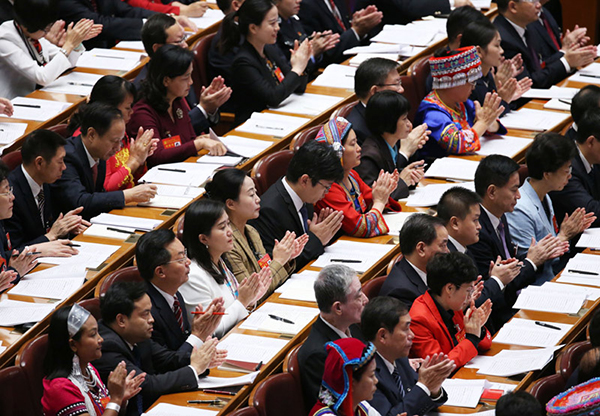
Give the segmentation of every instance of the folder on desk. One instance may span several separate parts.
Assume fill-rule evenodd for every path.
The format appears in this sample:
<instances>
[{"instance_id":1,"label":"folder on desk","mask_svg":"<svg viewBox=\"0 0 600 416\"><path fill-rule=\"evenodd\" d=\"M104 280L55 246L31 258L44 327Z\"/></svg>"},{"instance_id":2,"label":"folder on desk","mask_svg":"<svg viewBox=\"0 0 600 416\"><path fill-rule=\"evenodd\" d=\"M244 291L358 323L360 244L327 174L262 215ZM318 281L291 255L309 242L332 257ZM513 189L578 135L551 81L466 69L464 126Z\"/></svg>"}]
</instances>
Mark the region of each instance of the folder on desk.
<instances>
[{"instance_id":1,"label":"folder on desk","mask_svg":"<svg viewBox=\"0 0 600 416\"><path fill-rule=\"evenodd\" d=\"M529 310L552 313L577 314L585 302L587 297L587 293L567 292L557 292L548 287L533 286L529 286L521 291L513 307L514 309Z\"/></svg>"},{"instance_id":2,"label":"folder on desk","mask_svg":"<svg viewBox=\"0 0 600 416\"><path fill-rule=\"evenodd\" d=\"M145 49L142 41L119 41L115 47L115 48L120 49L128 49L145 52Z\"/></svg>"},{"instance_id":3,"label":"folder on desk","mask_svg":"<svg viewBox=\"0 0 600 416\"><path fill-rule=\"evenodd\" d=\"M384 256L396 247L390 244L378 244L362 242L342 240L338 240L333 244L325 248L325 252L316 259L310 266L315 267L322 268L332 264L343 264L353 269L358 273L364 273L380 260Z\"/></svg>"},{"instance_id":4,"label":"folder on desk","mask_svg":"<svg viewBox=\"0 0 600 416\"><path fill-rule=\"evenodd\" d=\"M600 63L595 62L579 70L569 78L570 81L579 82L589 84L600 84Z\"/></svg>"},{"instance_id":5,"label":"folder on desk","mask_svg":"<svg viewBox=\"0 0 600 416\"><path fill-rule=\"evenodd\" d=\"M516 129L538 131L551 130L562 123L566 122L569 118L570 114L561 113L552 111L537 110L528 108L523 108L517 111L513 111L503 116L500 120L505 127L509 129Z\"/></svg>"},{"instance_id":6,"label":"folder on desk","mask_svg":"<svg viewBox=\"0 0 600 416\"><path fill-rule=\"evenodd\" d=\"M479 367L477 373L482 374L503 377L508 377L533 371L542 369L554 358L554 352L563 346L557 346L547 348L527 350L512 350L504 349L494 356L485 361L483 365Z\"/></svg>"},{"instance_id":7,"label":"folder on desk","mask_svg":"<svg viewBox=\"0 0 600 416\"><path fill-rule=\"evenodd\" d=\"M474 181L475 173L479 163L478 161L474 161L459 157L444 157L433 160L434 161L424 174L425 178L432 178L453 179L467 181Z\"/></svg>"},{"instance_id":8,"label":"folder on desk","mask_svg":"<svg viewBox=\"0 0 600 416\"><path fill-rule=\"evenodd\" d=\"M576 247L581 248L587 248L600 249L600 228L589 228L583 232L581 236L576 245Z\"/></svg>"},{"instance_id":9,"label":"folder on desk","mask_svg":"<svg viewBox=\"0 0 600 416\"><path fill-rule=\"evenodd\" d=\"M38 322L54 311L55 304L47 303L41 303L25 302L7 299L5 299L0 302L0 326L13 326L33 322Z\"/></svg>"},{"instance_id":10,"label":"folder on desk","mask_svg":"<svg viewBox=\"0 0 600 416\"><path fill-rule=\"evenodd\" d=\"M485 387L485 380L469 379L446 379L442 384L442 386L448 395L448 399L445 405L450 406L476 408Z\"/></svg>"},{"instance_id":11,"label":"folder on desk","mask_svg":"<svg viewBox=\"0 0 600 416\"><path fill-rule=\"evenodd\" d=\"M84 52L79 58L76 66L80 68L88 68L108 70L130 71L136 67L141 63L141 59L145 57L145 53L113 49L95 48L91 50Z\"/></svg>"},{"instance_id":12,"label":"folder on desk","mask_svg":"<svg viewBox=\"0 0 600 416\"><path fill-rule=\"evenodd\" d=\"M424 186L418 186L408 197L406 205L410 207L428 207L437 205L443 194L450 189L459 186L475 192L475 187L474 182L460 182L458 183L431 184Z\"/></svg>"},{"instance_id":13,"label":"folder on desk","mask_svg":"<svg viewBox=\"0 0 600 416\"><path fill-rule=\"evenodd\" d=\"M277 114L269 113L262 113L254 112L248 120L236 128L235 131L251 133L279 137L283 137L290 134L304 125L311 121L309 118L300 117Z\"/></svg>"},{"instance_id":14,"label":"folder on desk","mask_svg":"<svg viewBox=\"0 0 600 416\"><path fill-rule=\"evenodd\" d=\"M138 203L137 206L150 207L172 209L181 209L194 199L190 197L179 197L171 196L157 195L147 202Z\"/></svg>"},{"instance_id":15,"label":"folder on desk","mask_svg":"<svg viewBox=\"0 0 600 416\"><path fill-rule=\"evenodd\" d=\"M352 90L354 89L354 76L357 68L346 65L330 64L324 70L312 83L313 86L317 86L337 88Z\"/></svg>"},{"instance_id":16,"label":"folder on desk","mask_svg":"<svg viewBox=\"0 0 600 416\"><path fill-rule=\"evenodd\" d=\"M550 325L559 329L550 328L536 324L536 321L518 318L513 318L500 329L493 339L493 343L498 343L534 347L550 347L558 345L563 338L573 326L568 324L541 321L541 323Z\"/></svg>"},{"instance_id":17,"label":"folder on desk","mask_svg":"<svg viewBox=\"0 0 600 416\"><path fill-rule=\"evenodd\" d=\"M232 135L221 137L219 137L220 141L227 147L229 151L238 155L248 158L254 157L269 148L273 143L273 141L253 139Z\"/></svg>"},{"instance_id":18,"label":"folder on desk","mask_svg":"<svg viewBox=\"0 0 600 416\"><path fill-rule=\"evenodd\" d=\"M203 155L197 159L197 163L215 165L214 168L226 166L231 167L236 166L243 161L244 157L240 156L229 156L227 155L221 156Z\"/></svg>"},{"instance_id":19,"label":"folder on desk","mask_svg":"<svg viewBox=\"0 0 600 416\"><path fill-rule=\"evenodd\" d=\"M207 181L211 176L215 169L215 165L192 163L178 162L180 163L171 163L155 166L148 170L140 180L140 182L165 184L182 186L199 187Z\"/></svg>"},{"instance_id":20,"label":"folder on desk","mask_svg":"<svg viewBox=\"0 0 600 416\"><path fill-rule=\"evenodd\" d=\"M29 97L17 97L11 100L14 108L12 119L20 119L38 121L46 121L58 115L65 110L75 104L72 103L55 101L50 100L27 98ZM0 114L1 117L8 117L4 114Z\"/></svg>"},{"instance_id":21,"label":"folder on desk","mask_svg":"<svg viewBox=\"0 0 600 416\"><path fill-rule=\"evenodd\" d=\"M317 308L275 303L271 302L267 302L249 315L246 319L240 326L241 329L249 329L289 335L295 335L301 331L318 315L319 311Z\"/></svg>"},{"instance_id":22,"label":"folder on desk","mask_svg":"<svg viewBox=\"0 0 600 416\"><path fill-rule=\"evenodd\" d=\"M578 88L561 87L553 86L548 89L540 89L532 88L524 93L522 96L523 98L542 99L566 99L571 100L573 97L579 90Z\"/></svg>"},{"instance_id":23,"label":"folder on desk","mask_svg":"<svg viewBox=\"0 0 600 416\"><path fill-rule=\"evenodd\" d=\"M571 104L571 100L559 99L552 99L547 102L542 106L546 109L549 109L565 111L570 111Z\"/></svg>"},{"instance_id":24,"label":"folder on desk","mask_svg":"<svg viewBox=\"0 0 600 416\"><path fill-rule=\"evenodd\" d=\"M71 72L68 74L60 77L40 90L55 93L72 94L82 96L88 96L91 92L94 86L99 79L103 76L99 74L93 74L81 72Z\"/></svg>"},{"instance_id":25,"label":"folder on desk","mask_svg":"<svg viewBox=\"0 0 600 416\"><path fill-rule=\"evenodd\" d=\"M127 227L111 227L106 225L98 224L93 224L84 231L83 235L104 238L115 239L123 241L131 236L130 235L135 233L135 228ZM109 230L109 228L114 228L113 230ZM120 231L115 231L118 229Z\"/></svg>"},{"instance_id":26,"label":"folder on desk","mask_svg":"<svg viewBox=\"0 0 600 416\"><path fill-rule=\"evenodd\" d=\"M22 123L0 122L0 145L7 145L11 144L24 134L27 128L27 123Z\"/></svg>"},{"instance_id":27,"label":"folder on desk","mask_svg":"<svg viewBox=\"0 0 600 416\"><path fill-rule=\"evenodd\" d=\"M79 254L69 257L42 257L37 260L41 263L45 263L61 265L80 265L92 269L99 267L104 261L118 250L122 246L116 245L102 244L77 241Z\"/></svg>"},{"instance_id":28,"label":"folder on desk","mask_svg":"<svg viewBox=\"0 0 600 416\"><path fill-rule=\"evenodd\" d=\"M161 224L162 224L163 220L157 220L153 219L118 215L106 213L103 213L90 219L91 224L99 224L118 227L127 227L142 231L151 231Z\"/></svg>"},{"instance_id":29,"label":"folder on desk","mask_svg":"<svg viewBox=\"0 0 600 416\"><path fill-rule=\"evenodd\" d=\"M269 337L265 337L234 333L232 333L219 342L219 349L224 349L228 351L227 360L218 368L235 371L248 372L256 371L260 364L265 364L272 360L287 344L289 340L285 340Z\"/></svg>"},{"instance_id":30,"label":"folder on desk","mask_svg":"<svg viewBox=\"0 0 600 416\"><path fill-rule=\"evenodd\" d=\"M272 111L279 112L298 114L310 115L314 116L324 112L340 103L345 98L341 97L316 94L305 93L303 94L292 94L281 103L278 107L270 108Z\"/></svg>"},{"instance_id":31,"label":"folder on desk","mask_svg":"<svg viewBox=\"0 0 600 416\"><path fill-rule=\"evenodd\" d=\"M524 151L529 146L530 146L533 140L529 138L495 135L487 136L480 137L480 142L481 146L480 150L476 152L479 155L486 156L494 154L500 154L511 158Z\"/></svg>"}]
</instances>

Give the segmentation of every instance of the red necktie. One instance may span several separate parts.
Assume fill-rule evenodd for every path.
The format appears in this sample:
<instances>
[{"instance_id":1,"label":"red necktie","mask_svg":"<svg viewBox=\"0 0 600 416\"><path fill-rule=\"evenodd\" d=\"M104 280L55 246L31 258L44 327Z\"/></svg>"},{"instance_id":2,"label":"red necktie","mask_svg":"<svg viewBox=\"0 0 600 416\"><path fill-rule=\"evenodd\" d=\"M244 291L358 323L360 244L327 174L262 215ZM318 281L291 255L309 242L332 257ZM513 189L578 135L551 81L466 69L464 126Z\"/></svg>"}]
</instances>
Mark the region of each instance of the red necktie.
<instances>
[{"instance_id":1,"label":"red necktie","mask_svg":"<svg viewBox=\"0 0 600 416\"><path fill-rule=\"evenodd\" d=\"M179 324L181 331L184 332L184 329L182 312L179 300L178 300L177 296L174 296L174 298L173 311L176 319Z\"/></svg>"},{"instance_id":2,"label":"red necktie","mask_svg":"<svg viewBox=\"0 0 600 416\"><path fill-rule=\"evenodd\" d=\"M341 14L334 1L335 0L329 0L330 6L331 6L332 12L338 24L343 31L347 30L346 29L345 25L342 19Z\"/></svg>"},{"instance_id":3,"label":"red necktie","mask_svg":"<svg viewBox=\"0 0 600 416\"><path fill-rule=\"evenodd\" d=\"M541 13L541 17L543 24L543 25L548 33L557 50L560 50L560 46L554 33L549 23L549 22L544 13Z\"/></svg>"}]
</instances>

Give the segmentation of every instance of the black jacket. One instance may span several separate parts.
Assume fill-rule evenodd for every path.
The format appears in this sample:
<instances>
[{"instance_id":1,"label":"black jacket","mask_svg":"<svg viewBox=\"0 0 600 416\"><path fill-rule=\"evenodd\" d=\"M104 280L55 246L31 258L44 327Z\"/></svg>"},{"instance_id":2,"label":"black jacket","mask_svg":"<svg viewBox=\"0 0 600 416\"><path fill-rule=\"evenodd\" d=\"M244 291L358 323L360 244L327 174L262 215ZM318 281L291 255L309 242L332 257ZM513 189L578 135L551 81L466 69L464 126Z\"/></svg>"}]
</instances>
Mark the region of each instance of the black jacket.
<instances>
[{"instance_id":1,"label":"black jacket","mask_svg":"<svg viewBox=\"0 0 600 416\"><path fill-rule=\"evenodd\" d=\"M191 332L184 299L178 291L176 295L179 301L182 312L184 331L182 332L173 311L163 296L150 282L146 282L147 286L147 293L151 299L152 305L151 313L154 319L152 339L159 344L173 351L182 350L189 351L190 345L186 341Z\"/></svg>"},{"instance_id":2,"label":"black jacket","mask_svg":"<svg viewBox=\"0 0 600 416\"><path fill-rule=\"evenodd\" d=\"M416 298L424 294L427 290L427 286L412 266L408 262L406 258L402 258L399 262L396 263L382 285L379 295L395 297L405 303L409 310Z\"/></svg>"}]
</instances>

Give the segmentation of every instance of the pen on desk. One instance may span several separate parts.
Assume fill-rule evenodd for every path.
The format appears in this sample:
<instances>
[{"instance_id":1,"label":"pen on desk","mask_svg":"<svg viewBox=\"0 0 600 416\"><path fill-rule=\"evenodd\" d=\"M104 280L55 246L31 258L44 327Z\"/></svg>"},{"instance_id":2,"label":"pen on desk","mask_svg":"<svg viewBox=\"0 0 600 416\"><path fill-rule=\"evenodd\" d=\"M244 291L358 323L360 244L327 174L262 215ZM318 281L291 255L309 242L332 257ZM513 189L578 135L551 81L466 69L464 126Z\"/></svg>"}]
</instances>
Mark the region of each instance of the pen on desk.
<instances>
[{"instance_id":1,"label":"pen on desk","mask_svg":"<svg viewBox=\"0 0 600 416\"><path fill-rule=\"evenodd\" d=\"M75 82L68 82L69 85L79 86L83 86L92 87L95 85L91 84Z\"/></svg>"},{"instance_id":2,"label":"pen on desk","mask_svg":"<svg viewBox=\"0 0 600 416\"><path fill-rule=\"evenodd\" d=\"M283 322L289 324L295 324L293 321L283 318L273 314L268 314L268 316L272 319Z\"/></svg>"},{"instance_id":3,"label":"pen on desk","mask_svg":"<svg viewBox=\"0 0 600 416\"><path fill-rule=\"evenodd\" d=\"M359 263L363 262L361 260L343 259L331 259L330 262L345 263Z\"/></svg>"},{"instance_id":4,"label":"pen on desk","mask_svg":"<svg viewBox=\"0 0 600 416\"><path fill-rule=\"evenodd\" d=\"M570 105L572 104L572 102L564 99L558 99L558 101L565 104Z\"/></svg>"},{"instance_id":5,"label":"pen on desk","mask_svg":"<svg viewBox=\"0 0 600 416\"><path fill-rule=\"evenodd\" d=\"M568 273L572 273L585 275L598 276L599 274L600 273L587 271L572 269L567 269Z\"/></svg>"},{"instance_id":6,"label":"pen on desk","mask_svg":"<svg viewBox=\"0 0 600 416\"><path fill-rule=\"evenodd\" d=\"M182 173L187 173L186 170L180 169L164 168L160 168L159 166L158 170L163 171L175 172Z\"/></svg>"},{"instance_id":7,"label":"pen on desk","mask_svg":"<svg viewBox=\"0 0 600 416\"><path fill-rule=\"evenodd\" d=\"M22 104L17 103L13 103L13 106L23 107L30 108L41 108L41 106L40 105Z\"/></svg>"},{"instance_id":8,"label":"pen on desk","mask_svg":"<svg viewBox=\"0 0 600 416\"><path fill-rule=\"evenodd\" d=\"M263 364L263 363L264 362L260 361L255 368L254 371L259 371Z\"/></svg>"},{"instance_id":9,"label":"pen on desk","mask_svg":"<svg viewBox=\"0 0 600 416\"><path fill-rule=\"evenodd\" d=\"M207 312L201 311L192 311L191 314L196 315L203 315ZM223 315L227 315L227 313L223 312L213 312L212 315L222 316Z\"/></svg>"},{"instance_id":10,"label":"pen on desk","mask_svg":"<svg viewBox=\"0 0 600 416\"><path fill-rule=\"evenodd\" d=\"M281 127L276 127L270 126L258 125L257 123L256 127L261 128L269 129L274 130L283 130L283 128Z\"/></svg>"},{"instance_id":11,"label":"pen on desk","mask_svg":"<svg viewBox=\"0 0 600 416\"><path fill-rule=\"evenodd\" d=\"M37 255L41 254L41 252L37 251L35 252L29 252L25 254L26 256ZM21 254L20 252L18 253L12 254L11 257L17 257Z\"/></svg>"},{"instance_id":12,"label":"pen on desk","mask_svg":"<svg viewBox=\"0 0 600 416\"><path fill-rule=\"evenodd\" d=\"M204 389L203 391L204 393L215 394L227 395L234 396L236 395L236 393L228 391L222 390Z\"/></svg>"},{"instance_id":13,"label":"pen on desk","mask_svg":"<svg viewBox=\"0 0 600 416\"><path fill-rule=\"evenodd\" d=\"M134 231L130 231L122 229L111 227L107 227L107 230L110 231L119 232L128 234L132 234L133 232Z\"/></svg>"},{"instance_id":14,"label":"pen on desk","mask_svg":"<svg viewBox=\"0 0 600 416\"><path fill-rule=\"evenodd\" d=\"M535 321L535 323L536 325L551 329L560 330L562 329L556 326L552 325L537 321Z\"/></svg>"},{"instance_id":15,"label":"pen on desk","mask_svg":"<svg viewBox=\"0 0 600 416\"><path fill-rule=\"evenodd\" d=\"M79 244L67 243L66 245L70 247L81 247L81 245Z\"/></svg>"},{"instance_id":16,"label":"pen on desk","mask_svg":"<svg viewBox=\"0 0 600 416\"><path fill-rule=\"evenodd\" d=\"M123 59L121 60L125 59L124 57L114 56L97 55L95 55L93 56L98 57L104 58L119 59Z\"/></svg>"},{"instance_id":17,"label":"pen on desk","mask_svg":"<svg viewBox=\"0 0 600 416\"><path fill-rule=\"evenodd\" d=\"M598 75L586 74L580 73L579 75L583 77L594 78L600 78L600 76Z\"/></svg>"},{"instance_id":18,"label":"pen on desk","mask_svg":"<svg viewBox=\"0 0 600 416\"><path fill-rule=\"evenodd\" d=\"M201 404L218 405L222 403L222 400L218 399L213 399L215 400L188 400L187 403L190 404Z\"/></svg>"}]
</instances>

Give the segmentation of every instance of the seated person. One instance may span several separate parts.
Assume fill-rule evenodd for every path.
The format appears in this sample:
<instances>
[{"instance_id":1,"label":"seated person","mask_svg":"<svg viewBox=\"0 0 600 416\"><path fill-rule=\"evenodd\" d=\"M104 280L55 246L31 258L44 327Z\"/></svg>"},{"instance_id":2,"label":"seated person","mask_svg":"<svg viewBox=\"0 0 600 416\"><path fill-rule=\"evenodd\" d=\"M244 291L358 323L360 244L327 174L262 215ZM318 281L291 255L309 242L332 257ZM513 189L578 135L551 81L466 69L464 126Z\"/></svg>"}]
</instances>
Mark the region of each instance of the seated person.
<instances>
[{"instance_id":1,"label":"seated person","mask_svg":"<svg viewBox=\"0 0 600 416\"><path fill-rule=\"evenodd\" d=\"M375 347L370 343L366 345L356 338L348 338L330 342L325 345L327 356L325 363L325 370L319 394L319 399L310 412L309 416L333 415L346 416L362 416L379 414L374 412L367 400L372 399L377 381L375 374Z\"/></svg>"},{"instance_id":2,"label":"seated person","mask_svg":"<svg viewBox=\"0 0 600 416\"><path fill-rule=\"evenodd\" d=\"M594 378L600 377L600 347L595 347L585 353L581 358L578 368L577 378L576 385L586 382Z\"/></svg>"},{"instance_id":3,"label":"seated person","mask_svg":"<svg viewBox=\"0 0 600 416\"><path fill-rule=\"evenodd\" d=\"M479 351L487 351L491 346L491 336L485 325L490 315L492 307L489 298L477 309L471 296L478 277L477 269L470 258L462 253L455 252L446 254L437 254L427 265L428 291L415 300L410 310L412 321L411 328L415 336L410 354L414 357L424 358L440 353L446 354L460 368L477 355Z\"/></svg>"},{"instance_id":4,"label":"seated person","mask_svg":"<svg viewBox=\"0 0 600 416\"><path fill-rule=\"evenodd\" d=\"M127 125L127 131L130 136L135 136L141 127L145 130L152 130L155 138L159 139L157 148L152 155L147 158L148 167L166 163L181 162L192 156L196 156L200 150L205 149L209 151L211 155L222 155L226 154L226 148L221 142L211 139L207 135L197 136L189 116L189 107L185 99L192 85L193 53L189 50L176 45L169 44L159 48L154 54L148 65L148 75L142 84L141 99L133 106L133 114Z\"/></svg>"},{"instance_id":5,"label":"seated person","mask_svg":"<svg viewBox=\"0 0 600 416\"><path fill-rule=\"evenodd\" d=\"M103 189L106 170L106 161L120 150L121 141L125 134L125 124L120 110L102 103L88 104L81 115L81 134L68 139L65 147L66 155L64 161L66 168L60 178L51 186L52 202L56 216L61 212L65 212L80 207L84 207L80 215L86 220L98 215L116 208L122 208L127 204L133 202L147 202L156 195L156 186L147 184L137 186L129 189L107 192ZM150 138L143 144L147 147L151 146Z\"/></svg>"},{"instance_id":6,"label":"seated person","mask_svg":"<svg viewBox=\"0 0 600 416\"><path fill-rule=\"evenodd\" d=\"M475 46L481 61L482 77L478 79L470 97L473 102L477 101L480 105L484 104L486 95L496 91L502 100L501 104L504 108L504 114L517 107L516 102L523 94L531 88L532 82L530 78L524 77L518 80L514 77L512 61L503 59L503 51L499 32L492 22L487 20L470 23L463 32L461 40L461 47Z\"/></svg>"},{"instance_id":7,"label":"seated person","mask_svg":"<svg viewBox=\"0 0 600 416\"><path fill-rule=\"evenodd\" d=\"M53 82L65 71L75 66L79 58L85 50L80 42L98 35L102 28L94 25L93 21L86 19L79 20L76 25L70 25L60 33L58 39L45 39L50 29L58 19L58 1L48 0L19 0L15 5L15 19L4 22L0 27L0 72L2 76L0 80L0 96L10 99L20 96L26 96L35 90L38 86L45 86Z\"/></svg>"},{"instance_id":8,"label":"seated person","mask_svg":"<svg viewBox=\"0 0 600 416\"><path fill-rule=\"evenodd\" d=\"M568 182L571 176L571 159L575 156L576 151L574 143L558 133L547 132L538 134L527 152L526 157L529 176L518 190L521 196L512 212L507 212L506 217L512 230L512 236L519 249L516 255L524 255L531 240L540 241L547 235L556 236L566 244L565 253L568 249L568 242L574 238L590 226L596 219L593 212L587 214L585 208L577 208L571 215L567 214L562 219L560 229L553 208L552 201L548 195L548 191L561 191ZM552 279L564 266L564 261L561 268L558 258L545 263L536 280L536 284L540 285Z\"/></svg>"},{"instance_id":9,"label":"seated person","mask_svg":"<svg viewBox=\"0 0 600 416\"><path fill-rule=\"evenodd\" d=\"M48 338L48 348L44 362L43 395L41 402L45 416L61 416L82 414L112 416L118 416L121 408L130 399L140 393L140 386L145 378L144 372L133 377L129 376L124 362L118 363L108 378L106 386L102 381L98 372L90 362L101 357L102 338L99 334L97 321L88 311L75 303L71 306L65 306L53 312L50 323Z\"/></svg>"},{"instance_id":10,"label":"seated person","mask_svg":"<svg viewBox=\"0 0 600 416\"><path fill-rule=\"evenodd\" d=\"M404 224L400 233L400 244L403 256L401 260L395 264L382 285L379 295L397 298L410 307L415 299L427 292L428 282L426 267L431 258L439 253L448 253L448 233L441 219L424 213L417 213L409 217Z\"/></svg>"},{"instance_id":11,"label":"seated person","mask_svg":"<svg viewBox=\"0 0 600 416\"><path fill-rule=\"evenodd\" d=\"M314 284L315 295L319 309L319 316L312 325L310 333L297 354L305 407L310 409L319 398L319 391L324 373L325 363L327 356L324 346L328 342L350 337L362 339L359 326L361 313L368 300L362 291L361 283L353 269L344 265L328 265L320 271L317 279Z\"/></svg>"},{"instance_id":12,"label":"seated person","mask_svg":"<svg viewBox=\"0 0 600 416\"><path fill-rule=\"evenodd\" d=\"M112 285L101 299L102 320L98 323L98 332L103 340L101 357L92 361L106 385L110 373L120 362L125 362L127 374L134 370L136 375L145 372L146 376L141 385L141 392L130 399L127 406L126 415L130 416L139 415L149 408L161 395L198 389L198 376L203 375L208 368L217 367L225 361L226 351L217 350L217 339L207 339L200 348L192 349L190 344L184 343L190 347L176 352L167 349L151 339L154 320L151 313L152 303L146 292L146 285L141 282L117 282Z\"/></svg>"},{"instance_id":13,"label":"seated person","mask_svg":"<svg viewBox=\"0 0 600 416\"><path fill-rule=\"evenodd\" d=\"M327 144L337 151L340 157L340 162L344 170L344 176L342 180L333 184L329 192L315 205L318 211L327 208L343 212L342 230L347 234L356 237L372 237L389 233L389 229L383 217L383 213L386 208L395 211L401 211L400 203L389 197L397 186L399 179L399 174L396 169L393 173L381 172L371 188L365 183L354 169L361 163L361 149L357 142L357 138L352 129L352 125L341 116L324 125L317 134L314 140Z\"/></svg>"},{"instance_id":14,"label":"seated person","mask_svg":"<svg viewBox=\"0 0 600 416\"><path fill-rule=\"evenodd\" d=\"M14 7L12 2L8 0L0 0L0 23L2 23L8 20L14 20Z\"/></svg>"},{"instance_id":15,"label":"seated person","mask_svg":"<svg viewBox=\"0 0 600 416\"><path fill-rule=\"evenodd\" d=\"M221 46L221 41L223 30L223 26L221 23L211 42L208 54L208 70L211 77L221 76L227 85L232 85L233 78L231 72L232 64L244 39L240 38L239 43L235 45L225 52ZM218 0L217 4L220 10L226 15L237 12L244 0ZM224 106L224 111L233 111L233 104L230 99Z\"/></svg>"},{"instance_id":16,"label":"seated person","mask_svg":"<svg viewBox=\"0 0 600 416\"><path fill-rule=\"evenodd\" d=\"M77 250L69 246L68 236L82 233L90 224L79 215L82 210L82 206L54 218L50 185L60 178L65 167L64 162L66 140L57 133L47 130L35 130L26 137L21 148L22 164L12 171L8 176L15 198L13 205L13 215L5 221L5 229L10 235L12 246L20 249L26 246L36 244L36 250L41 251L42 256L69 256L77 254Z\"/></svg>"},{"instance_id":17,"label":"seated person","mask_svg":"<svg viewBox=\"0 0 600 416\"><path fill-rule=\"evenodd\" d=\"M133 188L139 180L147 171L146 160L156 149L158 140L153 138L152 130L144 131L141 127L136 133L135 139L129 137L126 132L121 141L121 147L119 151L108 159L106 163L107 167L104 183L104 189L108 192ZM98 102L120 109L125 125L131 119L133 103L136 97L136 88L133 83L117 76L106 75L95 83L87 103ZM80 134L81 114L86 106L80 106L78 111L70 118L69 127L75 137ZM150 146L145 145L149 141L151 142Z\"/></svg>"},{"instance_id":18,"label":"seated person","mask_svg":"<svg viewBox=\"0 0 600 416\"><path fill-rule=\"evenodd\" d=\"M433 159L453 154L466 154L475 152L480 149L480 137L487 133L505 134L506 130L497 119L505 109L500 104L501 98L495 93L487 94L483 105L475 104L469 98L478 79L482 77L481 62L475 47L466 47L451 51L440 50L429 60L433 82L433 89L423 100L419 106L415 119L416 124L425 123L431 131L430 139L425 145L420 153L424 158Z\"/></svg>"},{"instance_id":19,"label":"seated person","mask_svg":"<svg viewBox=\"0 0 600 416\"><path fill-rule=\"evenodd\" d=\"M414 336L410 328L411 320L407 306L397 299L384 296L378 296L371 300L364 309L361 318L361 328L366 340L372 342L376 349L375 361L376 365L377 389L373 397L369 402L382 416L396 416L401 413L421 416L436 409L447 401L448 396L442 386L443 381L450 376L456 365L444 354L437 354L422 362L416 371L407 359Z\"/></svg>"},{"instance_id":20,"label":"seated person","mask_svg":"<svg viewBox=\"0 0 600 416\"><path fill-rule=\"evenodd\" d=\"M388 59L376 57L368 59L360 64L356 71L354 78L354 89L358 102L347 116L348 121L352 123L353 129L357 136L358 143L362 146L367 138L372 136L372 132L368 128L366 121L366 111L367 103L374 94L380 91L389 90L395 91L399 93L403 93L402 81L398 71L398 62ZM408 157L403 154L400 156L403 157L408 161Z\"/></svg>"},{"instance_id":21,"label":"seated person","mask_svg":"<svg viewBox=\"0 0 600 416\"><path fill-rule=\"evenodd\" d=\"M588 338L592 348L596 348L600 347L600 312L596 311L592 316L588 325L587 332L589 333ZM572 373L568 379L566 384L565 389L569 389L569 388L581 383L579 375L579 366L573 369Z\"/></svg>"},{"instance_id":22,"label":"seated person","mask_svg":"<svg viewBox=\"0 0 600 416\"><path fill-rule=\"evenodd\" d=\"M140 275L146 282L147 292L152 303L152 308L151 312L154 319L152 339L161 345L171 350L189 349L189 345L199 348L213 333L219 324L222 316L212 314L224 312L222 298L216 298L204 312L203 306L196 306L193 311L206 313L193 315L189 321L185 303L179 289L188 279L190 261L182 244L171 230L159 229L147 233L141 236L136 245L136 261Z\"/></svg>"},{"instance_id":23,"label":"seated person","mask_svg":"<svg viewBox=\"0 0 600 416\"><path fill-rule=\"evenodd\" d=\"M163 3L150 0L126 0L126 3L133 7L137 7L153 11L164 14L172 14L178 16L180 15L195 18L202 17L208 8L209 8L208 3L200 1L190 2L188 5L178 1L172 1L170 2L166 1Z\"/></svg>"},{"instance_id":24,"label":"seated person","mask_svg":"<svg viewBox=\"0 0 600 416\"><path fill-rule=\"evenodd\" d=\"M260 112L269 107L276 107L294 92L303 94L308 78L304 72L312 54L311 43L306 39L294 47L289 60L285 59L275 44L279 17L277 7L269 0L246 0L235 14L227 15L222 23L223 29L220 48L224 55L240 44L241 36L245 39L234 59L231 71L236 76L232 78L235 123L240 124L247 120L253 112Z\"/></svg>"},{"instance_id":25,"label":"seated person","mask_svg":"<svg viewBox=\"0 0 600 416\"><path fill-rule=\"evenodd\" d=\"M343 170L339 162L339 158L332 148L316 141L309 141L294 153L287 170L286 176L280 179L263 194L261 200L260 216L249 223L259 232L265 249L271 256L274 248L274 241L283 239L288 231L293 232L298 236L306 233L310 237L303 250L296 260L296 267L299 271L309 262L315 259L324 252L324 248L332 239L341 227L343 216L343 212L328 210L322 210L317 216L313 211L313 204L322 199L330 188L343 177Z\"/></svg>"},{"instance_id":26,"label":"seated person","mask_svg":"<svg viewBox=\"0 0 600 416\"><path fill-rule=\"evenodd\" d=\"M579 90L572 99L570 108L570 112L573 120L572 124L565 134L566 137L576 141L578 125L586 112L595 108L600 108L600 86L591 84L589 84Z\"/></svg>"},{"instance_id":27,"label":"seated person","mask_svg":"<svg viewBox=\"0 0 600 416\"><path fill-rule=\"evenodd\" d=\"M271 283L271 271L269 267L264 267L257 273L247 274L240 284L223 259L223 254L233 249L233 237L224 203L208 199L202 199L196 201L189 206L185 214L183 236L183 242L191 260L189 279L179 288L189 314L198 305L208 309L215 298L222 297L226 314L216 329L215 333L217 337L221 338L241 320L248 316L248 309L254 307L259 299L263 297ZM193 319L191 314L188 318Z\"/></svg>"},{"instance_id":28,"label":"seated person","mask_svg":"<svg viewBox=\"0 0 600 416\"><path fill-rule=\"evenodd\" d=\"M546 414L543 407L537 399L529 393L524 391L513 391L503 395L498 401L497 400L495 414L497 416L512 416L516 415L531 416L545 416Z\"/></svg>"},{"instance_id":29,"label":"seated person","mask_svg":"<svg viewBox=\"0 0 600 416\"><path fill-rule=\"evenodd\" d=\"M407 99L397 92L393 91L382 91L375 94L369 101L366 111L366 118L367 126L372 134L364 142L362 147L361 164L355 169L368 186L372 186L379 176L381 170L391 173L395 171L400 172L395 190L391 195L392 199L400 199L408 196L408 187L416 185L424 177L424 160L411 161L410 159L417 150L423 147L427 140L428 130L426 124L422 124L413 130L408 115L410 105Z\"/></svg>"},{"instance_id":30,"label":"seated person","mask_svg":"<svg viewBox=\"0 0 600 416\"><path fill-rule=\"evenodd\" d=\"M357 9L365 7L369 5L375 5L383 14L383 24L390 25L405 25L426 16L443 15L448 15L452 9L467 6L473 6L469 0L398 0L389 2L380 0L359 0L356 4Z\"/></svg>"},{"instance_id":31,"label":"seated person","mask_svg":"<svg viewBox=\"0 0 600 416\"><path fill-rule=\"evenodd\" d=\"M209 198L225 203L233 238L233 249L224 253L224 258L238 282L242 283L245 278L253 273L258 273L264 267L268 266L271 270L271 284L264 297L269 296L278 287L285 282L295 269L295 258L301 254L308 239L308 234L303 234L296 238L295 232L289 232L279 241L274 242L272 259L265 249L257 230L246 222L259 217L260 211L260 199L257 194L254 182L245 172L239 169L231 168L217 171L210 182L205 185L206 194Z\"/></svg>"}]
</instances>

